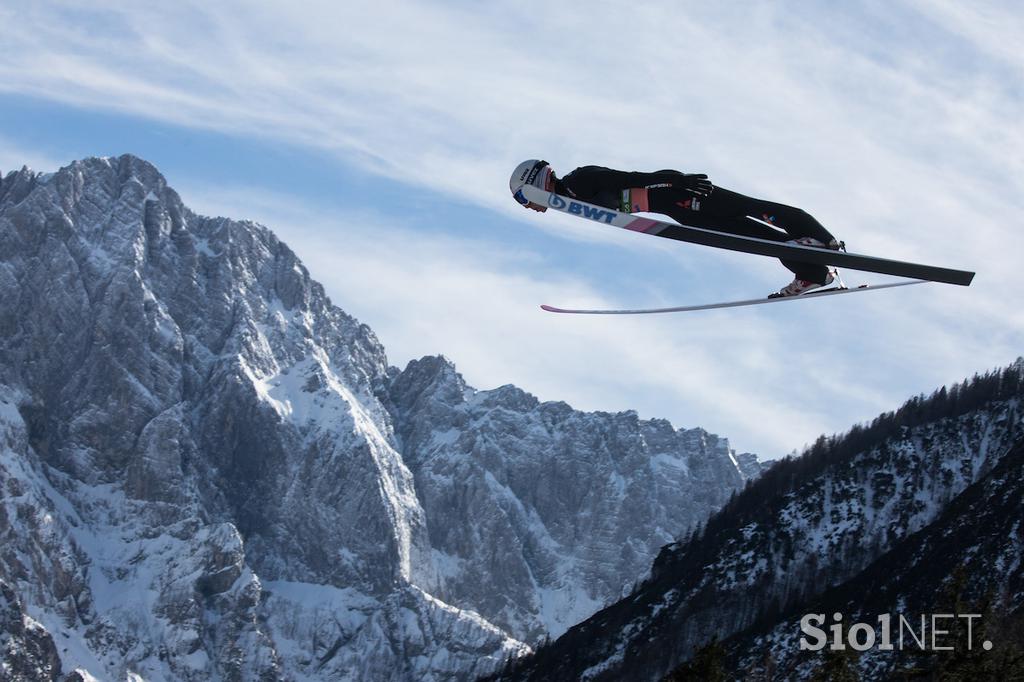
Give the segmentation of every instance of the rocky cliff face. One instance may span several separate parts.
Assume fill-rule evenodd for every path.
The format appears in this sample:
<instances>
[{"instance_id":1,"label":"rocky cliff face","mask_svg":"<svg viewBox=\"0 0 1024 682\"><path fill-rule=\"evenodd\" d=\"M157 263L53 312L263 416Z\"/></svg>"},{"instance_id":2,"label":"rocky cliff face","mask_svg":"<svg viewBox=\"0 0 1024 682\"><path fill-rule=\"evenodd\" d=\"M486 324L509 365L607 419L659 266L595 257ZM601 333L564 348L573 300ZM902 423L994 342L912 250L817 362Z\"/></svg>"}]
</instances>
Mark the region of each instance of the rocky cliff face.
<instances>
[{"instance_id":1,"label":"rocky cliff face","mask_svg":"<svg viewBox=\"0 0 1024 682\"><path fill-rule=\"evenodd\" d=\"M5 585L4 622L13 624L3 650L25 655L25 665L49 666L51 643L65 672L78 669L107 680L135 673L147 679L445 679L483 674L613 599L645 572L657 550L724 503L760 467L748 457L737 460L725 441L699 430L677 431L665 422L638 420L635 414L582 414L561 403L541 403L515 387L476 392L444 358L425 358L398 372L371 331L335 307L288 247L261 225L194 215L149 163L128 156L80 161L47 176L24 169L0 181L0 581Z\"/></svg>"},{"instance_id":2,"label":"rocky cliff face","mask_svg":"<svg viewBox=\"0 0 1024 682\"><path fill-rule=\"evenodd\" d=\"M24 613L24 606L15 592L7 583L0 581L0 671L4 679L29 680L52 680L59 679L61 668L61 662L52 638L45 629Z\"/></svg>"},{"instance_id":3,"label":"rocky cliff face","mask_svg":"<svg viewBox=\"0 0 1024 682\"><path fill-rule=\"evenodd\" d=\"M513 385L482 392L468 388L451 365L439 357L411 363L394 381L389 391L396 432L427 516L427 529L447 600L472 605L492 621L532 642L543 635L556 636L646 575L654 552L706 518L709 509L720 508L754 471L742 469L725 441L700 429L677 431L666 421L638 419L636 413L583 414L562 403L542 403Z\"/></svg>"}]
</instances>

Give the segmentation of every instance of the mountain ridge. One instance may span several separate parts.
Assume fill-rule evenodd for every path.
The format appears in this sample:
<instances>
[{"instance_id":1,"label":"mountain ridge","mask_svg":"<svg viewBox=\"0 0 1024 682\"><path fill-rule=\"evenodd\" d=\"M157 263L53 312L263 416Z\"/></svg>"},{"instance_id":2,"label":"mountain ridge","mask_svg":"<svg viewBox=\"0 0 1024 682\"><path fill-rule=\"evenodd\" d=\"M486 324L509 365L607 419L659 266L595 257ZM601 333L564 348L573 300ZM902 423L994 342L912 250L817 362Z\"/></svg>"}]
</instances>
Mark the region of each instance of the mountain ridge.
<instances>
[{"instance_id":1,"label":"mountain ridge","mask_svg":"<svg viewBox=\"0 0 1024 682\"><path fill-rule=\"evenodd\" d=\"M391 367L373 331L335 306L292 251L268 229L252 222L200 216L189 210L155 167L135 156L79 160L50 175L16 170L0 180L0 390L8 402L0 414L0 538L0 579L20 598L12 604L54 642L64 668L117 679L134 673L151 679L469 679L485 673L627 589L665 541L698 523L749 479L723 438L626 413L579 413L563 403L542 403L515 386L477 392L442 357L412 362L404 371ZM604 505L583 483L624 498L627 490L652 491L650 502L635 510ZM569 489L545 485L545 473L565 474Z\"/></svg>"}]
</instances>

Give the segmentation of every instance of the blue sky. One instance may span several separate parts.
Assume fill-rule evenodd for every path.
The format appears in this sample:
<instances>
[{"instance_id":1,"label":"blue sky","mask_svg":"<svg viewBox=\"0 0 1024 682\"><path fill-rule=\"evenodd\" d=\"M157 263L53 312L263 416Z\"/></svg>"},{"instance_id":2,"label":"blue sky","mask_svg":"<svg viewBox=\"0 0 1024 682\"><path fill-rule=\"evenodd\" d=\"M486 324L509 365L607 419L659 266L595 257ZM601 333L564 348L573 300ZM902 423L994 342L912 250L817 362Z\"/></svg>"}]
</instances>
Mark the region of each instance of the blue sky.
<instances>
[{"instance_id":1,"label":"blue sky","mask_svg":"<svg viewBox=\"0 0 1024 682\"><path fill-rule=\"evenodd\" d=\"M479 389L512 382L544 399L562 399L581 409L628 410L728 436L736 448L774 458L896 406L912 395L1011 361L1024 352L1021 212L1024 208L1024 20L1013 2L704 3L650 2L624 9L622 3L435 3L386 0L374 3L174 3L154 8L125 3L6 3L0 10L0 172L27 165L49 171L83 156L134 153L158 165L189 206L200 212L259 220L289 242L337 304L374 328L397 366L426 354L443 353ZM591 162L626 169L704 172L729 189L804 207L858 252L979 271L971 288L933 285L768 307L645 318L568 318L542 313L539 303L578 307L652 307L754 297L786 284L789 273L769 259L668 242L555 215L522 211L507 194L507 175L521 159L540 156L562 173ZM847 271L848 283L881 282L887 278Z\"/></svg>"}]
</instances>

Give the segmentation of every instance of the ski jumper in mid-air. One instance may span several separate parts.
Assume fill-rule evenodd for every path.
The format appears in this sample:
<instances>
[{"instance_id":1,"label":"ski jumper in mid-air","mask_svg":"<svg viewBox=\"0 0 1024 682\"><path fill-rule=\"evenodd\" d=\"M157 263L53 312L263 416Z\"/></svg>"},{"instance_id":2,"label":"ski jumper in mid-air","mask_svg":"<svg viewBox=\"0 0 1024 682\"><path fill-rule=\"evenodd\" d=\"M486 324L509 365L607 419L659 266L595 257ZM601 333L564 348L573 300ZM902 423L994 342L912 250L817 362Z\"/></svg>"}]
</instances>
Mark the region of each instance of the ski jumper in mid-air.
<instances>
[{"instance_id":1,"label":"ski jumper in mid-air","mask_svg":"<svg viewBox=\"0 0 1024 682\"><path fill-rule=\"evenodd\" d=\"M510 177L510 189L518 202L525 207L542 212L548 208L529 201L521 190L526 185L625 213L650 212L666 215L684 225L762 239L837 250L844 246L812 216L798 208L743 195L712 184L705 174L686 174L671 169L649 173L620 171L598 166L585 166L577 168L563 178L558 178L548 163L541 160L528 160L519 165ZM795 296L832 284L837 275L834 270L824 265L782 259L782 264L796 275L794 280L771 296Z\"/></svg>"}]
</instances>

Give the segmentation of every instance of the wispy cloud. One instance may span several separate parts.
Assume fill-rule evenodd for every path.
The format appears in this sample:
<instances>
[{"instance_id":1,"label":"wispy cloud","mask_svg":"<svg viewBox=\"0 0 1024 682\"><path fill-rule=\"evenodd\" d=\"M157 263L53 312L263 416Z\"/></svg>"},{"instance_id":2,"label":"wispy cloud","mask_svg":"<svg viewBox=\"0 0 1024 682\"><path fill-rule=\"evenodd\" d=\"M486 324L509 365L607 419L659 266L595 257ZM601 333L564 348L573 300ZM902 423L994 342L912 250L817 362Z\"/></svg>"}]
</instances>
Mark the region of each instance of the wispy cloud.
<instances>
[{"instance_id":1,"label":"wispy cloud","mask_svg":"<svg viewBox=\"0 0 1024 682\"><path fill-rule=\"evenodd\" d=\"M310 198L284 197L267 207L266 222L284 234L330 288L352 311L375 326L395 358L444 351L481 387L512 380L542 395L604 410L632 407L685 424L707 426L772 455L893 406L911 393L1014 358L1024 344L1020 253L1024 253L1024 142L1019 21L1013 4L917 1L802 6L801 12L768 3L644 3L623 13L621 3L432 3L386 0L368 4L274 4L181 2L161 5L40 3L0 8L0 93L27 95L223 133L304 145L385 182L430 190L441 200L476 204L484 215L576 239L604 241L622 288L573 265L573 251L558 251L562 272L532 253L495 255L477 242L417 234L387 212L360 217L387 227L363 233L348 220L329 221L305 208ZM786 275L743 256L632 241L559 216L527 214L510 201L504 185L510 168L527 156L545 156L563 171L582 163L706 171L726 187L806 207L858 251L980 270L970 290L935 285L891 295L867 294L839 301L689 318L557 320L536 311L536 303L633 305L680 303L779 286ZM649 281L649 271L666 271L677 258L686 296ZM632 249L656 266L615 257L612 249ZM253 210L252 193L230 210Z\"/></svg>"},{"instance_id":2,"label":"wispy cloud","mask_svg":"<svg viewBox=\"0 0 1024 682\"><path fill-rule=\"evenodd\" d=\"M58 160L50 154L11 140L0 134L0 177L5 173L26 166L36 171L53 171L66 164L67 160Z\"/></svg>"}]
</instances>

